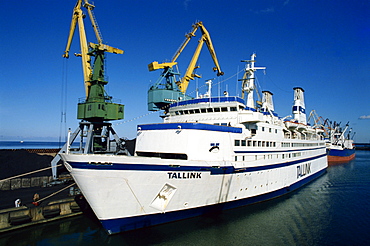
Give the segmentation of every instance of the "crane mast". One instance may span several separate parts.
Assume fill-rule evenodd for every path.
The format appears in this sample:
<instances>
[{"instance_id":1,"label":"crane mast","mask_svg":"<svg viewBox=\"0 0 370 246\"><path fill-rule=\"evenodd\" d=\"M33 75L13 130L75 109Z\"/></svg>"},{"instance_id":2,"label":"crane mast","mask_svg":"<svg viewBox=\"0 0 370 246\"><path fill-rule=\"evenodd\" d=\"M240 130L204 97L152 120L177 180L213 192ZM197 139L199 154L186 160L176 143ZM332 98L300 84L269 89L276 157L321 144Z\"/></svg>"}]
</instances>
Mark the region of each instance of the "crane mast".
<instances>
[{"instance_id":1,"label":"crane mast","mask_svg":"<svg viewBox=\"0 0 370 246\"><path fill-rule=\"evenodd\" d=\"M194 70L198 68L196 65L197 62L204 43L206 44L213 60L215 66L212 70L217 71L217 77L224 74L221 70L210 36L207 30L204 26L202 22L198 22L191 26L193 27L192 31L185 35L185 39L173 56L171 62L159 63L155 61L149 64L148 67L149 71L154 71L160 69L164 69L160 77L154 85L148 90L148 110L153 111L164 109L170 104L177 101L190 99L192 98L185 94L190 81L197 77L197 78L202 77L194 73ZM183 77L180 80L175 78L181 74L174 68L177 64L176 60L178 58L198 29L200 29L202 34L192 58Z\"/></svg>"}]
</instances>

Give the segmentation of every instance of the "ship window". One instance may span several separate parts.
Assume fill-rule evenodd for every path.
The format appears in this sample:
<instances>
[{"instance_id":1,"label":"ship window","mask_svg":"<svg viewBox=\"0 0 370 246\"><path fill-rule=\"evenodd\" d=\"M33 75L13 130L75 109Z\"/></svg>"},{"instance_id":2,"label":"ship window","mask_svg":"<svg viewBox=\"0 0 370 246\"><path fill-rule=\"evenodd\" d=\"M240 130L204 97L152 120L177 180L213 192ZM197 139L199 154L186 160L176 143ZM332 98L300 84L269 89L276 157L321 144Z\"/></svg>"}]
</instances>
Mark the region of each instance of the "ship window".
<instances>
[{"instance_id":1,"label":"ship window","mask_svg":"<svg viewBox=\"0 0 370 246\"><path fill-rule=\"evenodd\" d=\"M199 109L201 110L201 113L206 113L206 109L204 108Z\"/></svg>"},{"instance_id":2,"label":"ship window","mask_svg":"<svg viewBox=\"0 0 370 246\"><path fill-rule=\"evenodd\" d=\"M262 141L262 147L265 147L265 141Z\"/></svg>"},{"instance_id":3,"label":"ship window","mask_svg":"<svg viewBox=\"0 0 370 246\"><path fill-rule=\"evenodd\" d=\"M237 108L235 107L230 107L230 111L237 111Z\"/></svg>"},{"instance_id":4,"label":"ship window","mask_svg":"<svg viewBox=\"0 0 370 246\"><path fill-rule=\"evenodd\" d=\"M251 146L251 142L253 141L249 140L247 142L247 146L251 147L249 146Z\"/></svg>"},{"instance_id":5,"label":"ship window","mask_svg":"<svg viewBox=\"0 0 370 246\"><path fill-rule=\"evenodd\" d=\"M270 134L272 131L272 129L270 127L269 130Z\"/></svg>"},{"instance_id":6,"label":"ship window","mask_svg":"<svg viewBox=\"0 0 370 246\"><path fill-rule=\"evenodd\" d=\"M257 141L253 141L253 147L256 147L257 145Z\"/></svg>"},{"instance_id":7,"label":"ship window","mask_svg":"<svg viewBox=\"0 0 370 246\"><path fill-rule=\"evenodd\" d=\"M246 146L246 140L242 140L241 143L242 146Z\"/></svg>"},{"instance_id":8,"label":"ship window","mask_svg":"<svg viewBox=\"0 0 370 246\"><path fill-rule=\"evenodd\" d=\"M214 125L220 125L220 123L214 123Z\"/></svg>"},{"instance_id":9,"label":"ship window","mask_svg":"<svg viewBox=\"0 0 370 246\"><path fill-rule=\"evenodd\" d=\"M270 147L270 142L266 142L266 147Z\"/></svg>"},{"instance_id":10,"label":"ship window","mask_svg":"<svg viewBox=\"0 0 370 246\"><path fill-rule=\"evenodd\" d=\"M184 114L189 114L189 111L188 110L184 110Z\"/></svg>"},{"instance_id":11,"label":"ship window","mask_svg":"<svg viewBox=\"0 0 370 246\"><path fill-rule=\"evenodd\" d=\"M175 115L180 115L179 111L175 111Z\"/></svg>"},{"instance_id":12,"label":"ship window","mask_svg":"<svg viewBox=\"0 0 370 246\"><path fill-rule=\"evenodd\" d=\"M266 130L265 129L265 127L262 127L262 131Z\"/></svg>"},{"instance_id":13,"label":"ship window","mask_svg":"<svg viewBox=\"0 0 370 246\"><path fill-rule=\"evenodd\" d=\"M237 156L235 156L235 161L237 161Z\"/></svg>"},{"instance_id":14,"label":"ship window","mask_svg":"<svg viewBox=\"0 0 370 246\"><path fill-rule=\"evenodd\" d=\"M194 112L196 113L200 113L200 110L199 109L195 109Z\"/></svg>"},{"instance_id":15,"label":"ship window","mask_svg":"<svg viewBox=\"0 0 370 246\"><path fill-rule=\"evenodd\" d=\"M227 126L227 123L221 123L222 126Z\"/></svg>"},{"instance_id":16,"label":"ship window","mask_svg":"<svg viewBox=\"0 0 370 246\"><path fill-rule=\"evenodd\" d=\"M275 129L275 133L277 134L277 129Z\"/></svg>"},{"instance_id":17,"label":"ship window","mask_svg":"<svg viewBox=\"0 0 370 246\"><path fill-rule=\"evenodd\" d=\"M207 108L207 112L213 112L213 108Z\"/></svg>"},{"instance_id":18,"label":"ship window","mask_svg":"<svg viewBox=\"0 0 370 246\"><path fill-rule=\"evenodd\" d=\"M258 141L258 147L261 147L261 141Z\"/></svg>"},{"instance_id":19,"label":"ship window","mask_svg":"<svg viewBox=\"0 0 370 246\"><path fill-rule=\"evenodd\" d=\"M158 157L164 159L176 159L187 160L188 158L186 154L172 153L164 153L146 152L137 152L135 153L139 156L150 157Z\"/></svg>"},{"instance_id":20,"label":"ship window","mask_svg":"<svg viewBox=\"0 0 370 246\"><path fill-rule=\"evenodd\" d=\"M214 112L220 112L220 108L214 108Z\"/></svg>"},{"instance_id":21,"label":"ship window","mask_svg":"<svg viewBox=\"0 0 370 246\"><path fill-rule=\"evenodd\" d=\"M222 107L221 110L223 112L227 112L228 111L227 107Z\"/></svg>"},{"instance_id":22,"label":"ship window","mask_svg":"<svg viewBox=\"0 0 370 246\"><path fill-rule=\"evenodd\" d=\"M235 146L240 146L240 140L235 140Z\"/></svg>"},{"instance_id":23,"label":"ship window","mask_svg":"<svg viewBox=\"0 0 370 246\"><path fill-rule=\"evenodd\" d=\"M189 110L190 115L191 114L194 114L194 110Z\"/></svg>"}]
</instances>

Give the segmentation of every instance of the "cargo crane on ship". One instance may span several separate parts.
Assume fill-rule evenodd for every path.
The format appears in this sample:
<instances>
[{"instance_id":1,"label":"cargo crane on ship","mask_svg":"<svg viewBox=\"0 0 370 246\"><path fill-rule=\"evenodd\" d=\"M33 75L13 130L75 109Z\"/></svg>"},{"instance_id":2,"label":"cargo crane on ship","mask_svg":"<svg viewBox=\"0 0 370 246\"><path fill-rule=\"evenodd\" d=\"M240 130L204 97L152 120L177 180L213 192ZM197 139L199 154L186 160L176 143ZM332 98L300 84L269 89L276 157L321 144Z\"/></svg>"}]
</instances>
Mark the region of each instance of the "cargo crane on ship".
<instances>
[{"instance_id":1,"label":"cargo crane on ship","mask_svg":"<svg viewBox=\"0 0 370 246\"><path fill-rule=\"evenodd\" d=\"M129 154L125 147L125 143L121 140L113 129L110 121L124 119L124 105L113 102L112 97L108 95L104 88L107 83L104 70L105 53L123 54L123 50L109 46L103 43L103 39L95 17L93 13L95 6L89 3L88 0L78 0L73 10L72 19L66 47L63 56L65 58L69 58L69 53L76 27L78 25L81 53L74 55L82 58L83 77L85 90L85 98L78 103L77 118L81 120L78 127L73 134L68 136L67 142L59 152L66 152L77 137L80 136L80 146L78 151L85 154L110 152L111 153ZM86 15L82 12L82 7L86 8L98 43L88 43L85 30L84 19ZM58 154L52 161L52 170L54 179L56 179L56 165L60 158Z\"/></svg>"},{"instance_id":2,"label":"cargo crane on ship","mask_svg":"<svg viewBox=\"0 0 370 246\"><path fill-rule=\"evenodd\" d=\"M185 39L174 55L170 62L160 63L154 61L148 65L149 71L153 71L163 69L162 73L156 83L148 90L148 110L151 111L165 110L171 103L183 100L192 99L185 94L189 84L190 80L194 80L194 78L200 78L201 76L194 73L195 69L200 68L196 64L203 46L205 42L215 65L216 66L212 69L217 72L217 77L224 74L221 70L209 33L202 22L197 22L191 27L193 27L192 31L185 35ZM179 78L180 74L177 67L177 59L187 45L198 29L200 29L202 35L198 42L198 44L184 76L180 80Z\"/></svg>"}]
</instances>

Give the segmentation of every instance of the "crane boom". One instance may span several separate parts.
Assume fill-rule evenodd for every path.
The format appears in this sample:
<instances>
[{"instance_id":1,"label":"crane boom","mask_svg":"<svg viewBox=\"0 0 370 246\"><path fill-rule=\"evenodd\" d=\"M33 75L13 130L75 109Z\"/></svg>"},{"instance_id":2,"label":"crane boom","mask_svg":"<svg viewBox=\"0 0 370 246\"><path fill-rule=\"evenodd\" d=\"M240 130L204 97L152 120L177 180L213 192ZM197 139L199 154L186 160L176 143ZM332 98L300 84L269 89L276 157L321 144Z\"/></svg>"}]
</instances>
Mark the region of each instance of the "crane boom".
<instances>
[{"instance_id":1,"label":"crane boom","mask_svg":"<svg viewBox=\"0 0 370 246\"><path fill-rule=\"evenodd\" d=\"M101 33L98 27L97 22L92 10L93 10L95 6L89 3L88 0L84 0L84 7L87 8L90 18L96 37L98 41L98 45L91 43L88 46L84 24L84 15L82 9L82 0L78 0L74 8L73 12L71 25L66 47L65 51L63 55L64 58L69 58L69 54L70 48L73 38L77 23L78 23L79 35L80 40L81 54L74 54L82 57L82 62L84 82L85 88L86 98L88 98L91 85L92 68L91 65L91 56L87 53L89 53L89 47L96 47L97 49L112 53L119 54L123 54L123 51L117 48L111 47L102 43L103 41Z\"/></svg>"},{"instance_id":2,"label":"crane boom","mask_svg":"<svg viewBox=\"0 0 370 246\"><path fill-rule=\"evenodd\" d=\"M185 95L189 82L196 77L200 78L200 76L194 73L199 56L205 42L213 60L215 66L212 70L217 71L217 77L224 74L221 70L210 36L207 30L204 26L202 22L198 22L191 26L193 27L192 31L185 35L185 39L177 50L172 58L171 62L159 63L155 61L149 64L148 67L149 71L155 71L153 70L164 69L158 81L148 90L148 109L153 111L161 109L172 102L175 102L182 99L186 99L191 98ZM184 76L178 81L174 77L180 74L172 68L178 63L176 61L198 29L200 29L202 34L201 38L199 39L197 47L195 51ZM165 78L165 84L161 83Z\"/></svg>"},{"instance_id":3,"label":"crane boom","mask_svg":"<svg viewBox=\"0 0 370 246\"><path fill-rule=\"evenodd\" d=\"M83 12L81 8L82 0L78 0L73 10L72 19L68 38L66 48L63 55L64 58L69 58L69 54L70 48L73 38L77 23L78 23L81 52L81 54L76 55L82 57L82 63L84 83L86 98L88 97L89 93L89 89L91 85L90 80L91 75L92 71L91 64L91 58L88 54L88 48L86 35L84 26L83 17Z\"/></svg>"},{"instance_id":4,"label":"crane boom","mask_svg":"<svg viewBox=\"0 0 370 246\"><path fill-rule=\"evenodd\" d=\"M193 30L184 36L186 37L185 39L174 55L172 59L172 62L175 62L179 56L191 39L191 38L196 36L195 33L200 25L198 24L202 22L199 22L193 25L192 24Z\"/></svg>"},{"instance_id":5,"label":"crane boom","mask_svg":"<svg viewBox=\"0 0 370 246\"><path fill-rule=\"evenodd\" d=\"M195 52L192 58L185 74L181 80L182 81L177 83L177 84L181 92L184 93L186 92L188 85L190 80L192 80L196 77L200 78L200 76L193 73L197 66L195 65L199 57L202 48L204 43L205 42L211 55L211 56L216 67L213 68L214 71L217 71L217 76L223 75L224 74L221 70L211 39L209 33L205 27L203 26L202 22L198 22L195 26L200 27L202 34L202 36L198 42L199 42ZM196 30L196 28L194 28L193 32L190 34L193 35Z\"/></svg>"}]
</instances>

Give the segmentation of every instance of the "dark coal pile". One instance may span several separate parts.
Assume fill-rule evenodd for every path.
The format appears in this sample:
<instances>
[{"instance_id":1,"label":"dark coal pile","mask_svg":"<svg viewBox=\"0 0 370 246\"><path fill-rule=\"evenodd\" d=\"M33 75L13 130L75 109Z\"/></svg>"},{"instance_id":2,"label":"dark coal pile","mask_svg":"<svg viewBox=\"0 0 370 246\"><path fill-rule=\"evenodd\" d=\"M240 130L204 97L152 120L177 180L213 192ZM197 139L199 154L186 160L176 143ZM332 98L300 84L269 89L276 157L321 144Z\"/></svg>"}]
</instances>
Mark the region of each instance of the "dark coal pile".
<instances>
[{"instance_id":1,"label":"dark coal pile","mask_svg":"<svg viewBox=\"0 0 370 246\"><path fill-rule=\"evenodd\" d=\"M0 150L0 179L3 179L14 176L37 170L51 166L51 162L56 153L54 154L42 155L35 153L31 153L26 150L18 149L20 150ZM25 176L24 177L51 176L51 169L39 172Z\"/></svg>"}]
</instances>

